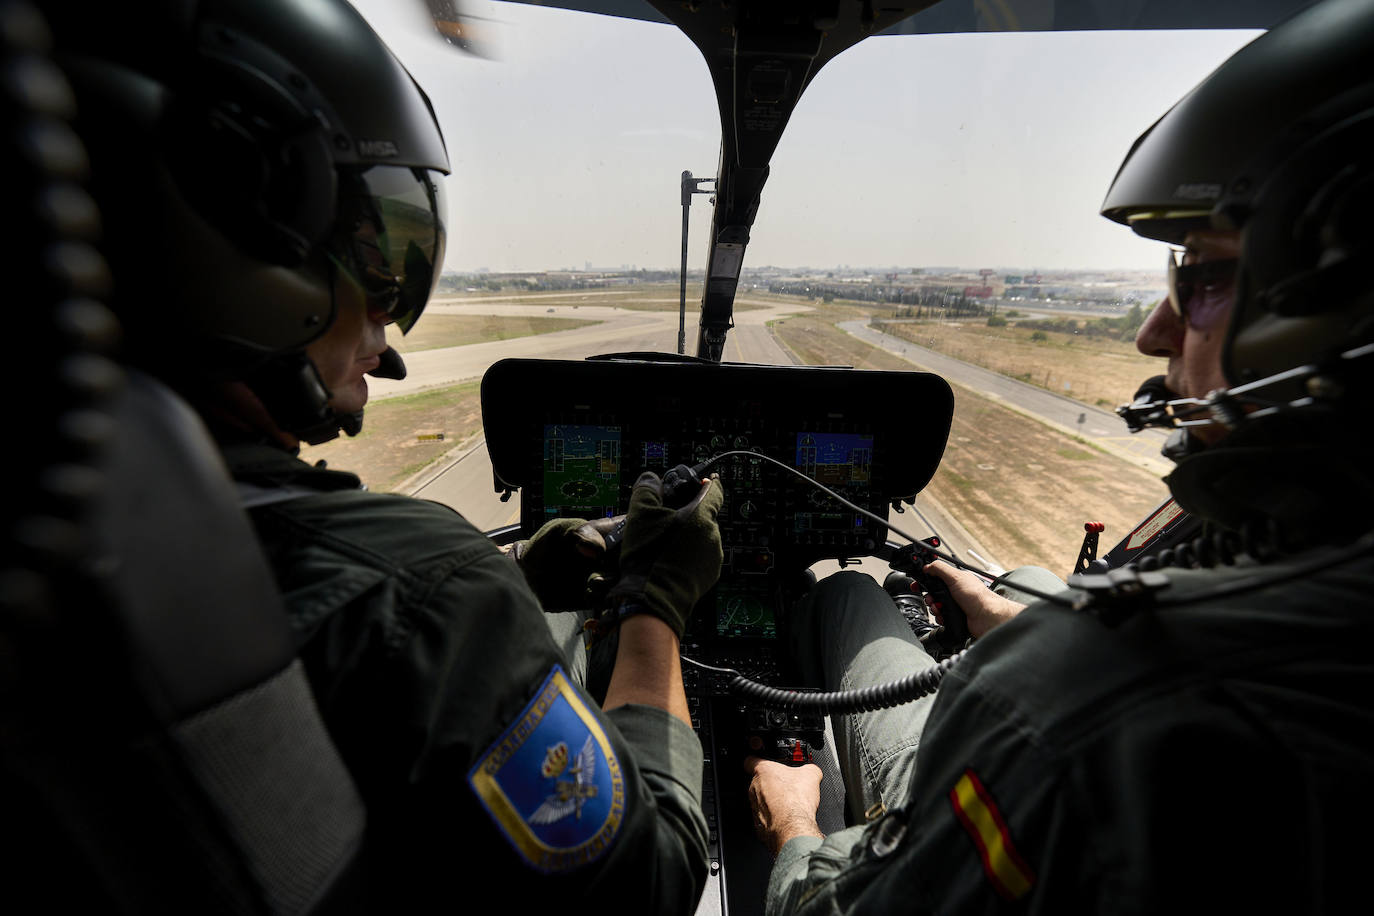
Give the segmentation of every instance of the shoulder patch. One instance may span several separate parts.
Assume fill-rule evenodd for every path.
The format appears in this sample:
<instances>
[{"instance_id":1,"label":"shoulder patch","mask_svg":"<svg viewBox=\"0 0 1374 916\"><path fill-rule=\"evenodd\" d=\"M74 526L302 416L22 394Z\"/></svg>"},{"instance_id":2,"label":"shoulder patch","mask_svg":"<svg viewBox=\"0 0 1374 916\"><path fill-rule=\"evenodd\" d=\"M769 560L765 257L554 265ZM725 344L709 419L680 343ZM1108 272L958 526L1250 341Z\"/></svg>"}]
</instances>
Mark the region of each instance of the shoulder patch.
<instances>
[{"instance_id":1,"label":"shoulder patch","mask_svg":"<svg viewBox=\"0 0 1374 916\"><path fill-rule=\"evenodd\" d=\"M565 872L598 859L614 843L624 818L625 790L622 770L603 728L556 663L532 700L470 770L467 779L500 831L531 867L545 873Z\"/></svg>"},{"instance_id":2,"label":"shoulder patch","mask_svg":"<svg viewBox=\"0 0 1374 916\"><path fill-rule=\"evenodd\" d=\"M976 846L984 870L997 893L1009 901L1019 900L1034 886L1034 875L1016 849L1005 821L990 794L972 769L966 769L949 793L953 810Z\"/></svg>"}]
</instances>

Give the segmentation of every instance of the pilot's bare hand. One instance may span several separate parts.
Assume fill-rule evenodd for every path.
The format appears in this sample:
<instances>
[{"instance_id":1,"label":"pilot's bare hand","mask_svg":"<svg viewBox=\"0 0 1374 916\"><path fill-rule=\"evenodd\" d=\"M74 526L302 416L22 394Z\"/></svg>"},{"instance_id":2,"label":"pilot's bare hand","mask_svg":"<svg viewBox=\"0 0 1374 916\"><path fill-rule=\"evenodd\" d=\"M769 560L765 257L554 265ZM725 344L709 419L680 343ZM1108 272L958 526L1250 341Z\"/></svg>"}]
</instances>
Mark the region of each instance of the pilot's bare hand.
<instances>
[{"instance_id":1,"label":"pilot's bare hand","mask_svg":"<svg viewBox=\"0 0 1374 916\"><path fill-rule=\"evenodd\" d=\"M796 767L752 756L744 759L744 769L752 776L748 791L752 810L755 833L774 857L790 839L800 836L824 837L815 817L820 803L819 785L823 775L820 768L811 763Z\"/></svg>"},{"instance_id":2,"label":"pilot's bare hand","mask_svg":"<svg viewBox=\"0 0 1374 916\"><path fill-rule=\"evenodd\" d=\"M965 614L970 634L975 638L983 636L995 627L1017 615L1026 606L996 594L987 587L985 581L970 571L958 568L948 562L938 559L924 567L926 572L939 578L946 584L952 597Z\"/></svg>"}]
</instances>

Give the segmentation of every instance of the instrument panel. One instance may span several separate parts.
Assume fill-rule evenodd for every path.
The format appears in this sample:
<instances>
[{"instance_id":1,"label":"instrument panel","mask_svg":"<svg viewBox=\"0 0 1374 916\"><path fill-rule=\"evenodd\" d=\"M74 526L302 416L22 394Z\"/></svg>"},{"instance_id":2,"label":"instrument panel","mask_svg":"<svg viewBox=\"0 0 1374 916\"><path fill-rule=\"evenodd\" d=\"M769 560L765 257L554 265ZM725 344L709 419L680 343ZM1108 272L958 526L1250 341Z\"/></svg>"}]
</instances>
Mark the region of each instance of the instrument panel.
<instances>
[{"instance_id":1,"label":"instrument panel","mask_svg":"<svg viewBox=\"0 0 1374 916\"><path fill-rule=\"evenodd\" d=\"M931 479L943 454L952 415L952 394L945 380L929 373L723 364L637 357L575 361L512 359L493 364L482 383L483 419L496 490L521 495L521 536L527 536L551 519L611 517L626 511L632 486L644 470L663 476L671 467L717 459L707 472L720 475L725 496L719 519L725 557L719 584L710 597L715 613L695 615L712 621L718 639L771 639L777 634L777 581L822 559L869 554L886 540L884 527L799 477L797 472L883 519L893 501L910 501Z\"/></svg>"}]
</instances>

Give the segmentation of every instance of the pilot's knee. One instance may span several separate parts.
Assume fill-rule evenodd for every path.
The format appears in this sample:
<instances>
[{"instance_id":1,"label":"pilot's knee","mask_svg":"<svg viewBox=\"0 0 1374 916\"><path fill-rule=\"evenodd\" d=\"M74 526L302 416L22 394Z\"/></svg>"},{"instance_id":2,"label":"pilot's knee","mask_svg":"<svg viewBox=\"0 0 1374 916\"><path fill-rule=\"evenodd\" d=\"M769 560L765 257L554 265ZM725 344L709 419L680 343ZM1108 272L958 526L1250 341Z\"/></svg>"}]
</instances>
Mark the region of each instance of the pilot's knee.
<instances>
[{"instance_id":1,"label":"pilot's knee","mask_svg":"<svg viewBox=\"0 0 1374 916\"><path fill-rule=\"evenodd\" d=\"M1025 587L1038 592L1053 594L1068 588L1066 582L1053 572L1045 568L1036 566L1020 566L1008 572L992 590L996 594L1023 604L1028 604L1038 600L1036 596L1020 590Z\"/></svg>"},{"instance_id":2,"label":"pilot's knee","mask_svg":"<svg viewBox=\"0 0 1374 916\"><path fill-rule=\"evenodd\" d=\"M812 597L820 606L832 607L840 603L845 603L857 596L870 595L874 592L885 594L880 586L870 575L854 570L841 570L821 579L812 590Z\"/></svg>"},{"instance_id":3,"label":"pilot's knee","mask_svg":"<svg viewBox=\"0 0 1374 916\"><path fill-rule=\"evenodd\" d=\"M875 584L869 576L850 570L838 571L818 580L813 579L809 587L795 604L792 615L795 627L802 628L814 621L825 620L838 613L838 609L852 604L854 596L862 594L868 587Z\"/></svg>"},{"instance_id":4,"label":"pilot's knee","mask_svg":"<svg viewBox=\"0 0 1374 916\"><path fill-rule=\"evenodd\" d=\"M843 625L842 621L855 615L865 617L873 613L875 609L885 610L893 607L891 596L870 576L862 572L848 570L837 572L821 580L810 596L815 612L824 619L828 625Z\"/></svg>"}]
</instances>

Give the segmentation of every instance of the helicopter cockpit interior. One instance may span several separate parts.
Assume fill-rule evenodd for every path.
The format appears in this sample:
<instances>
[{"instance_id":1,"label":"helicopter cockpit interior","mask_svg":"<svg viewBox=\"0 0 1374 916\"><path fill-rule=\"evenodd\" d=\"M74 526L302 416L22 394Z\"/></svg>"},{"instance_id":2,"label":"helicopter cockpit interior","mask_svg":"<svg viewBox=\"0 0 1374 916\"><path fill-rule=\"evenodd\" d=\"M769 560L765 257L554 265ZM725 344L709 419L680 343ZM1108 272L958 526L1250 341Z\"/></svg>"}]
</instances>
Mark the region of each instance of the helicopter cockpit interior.
<instances>
[{"instance_id":1,"label":"helicopter cockpit interior","mask_svg":"<svg viewBox=\"0 0 1374 916\"><path fill-rule=\"evenodd\" d=\"M545 7L559 15L605 17L674 29L697 50L718 115L719 149L714 176L682 179L682 282L684 302L688 276L687 209L702 182L710 184L710 224L692 271L699 298L687 303L676 341L667 335L652 349L624 350L611 341L578 358L528 355L485 360L461 381L481 380L481 441L491 469L479 482L489 504L499 497L501 521L483 527L497 544L529 536L551 518L622 515L638 473L686 467L720 474L727 496L720 520L725 559L720 580L699 606L683 643L684 675L694 723L706 754L704 779L712 871L698 913L761 913L771 859L752 834L740 760L750 752L815 762L823 768L821 827L845 826L843 790L823 713L792 710L740 695L731 677L806 692L784 647L788 608L806 588L808 571L817 564L910 558L911 535L895 536L888 522L927 489L959 435L955 388L938 370L798 364L768 365L729 357L743 330L740 305L774 174L775 155L820 72L862 42L919 39L976 34L1224 30L1252 34L1307 4L1302 0L1098 0L802 0L563 0L478 4L464 0L427 0L411 4L453 54L482 58L486 16L505 7ZM308 721L329 778L351 805L353 789L316 722ZM335 860L352 860L357 810L338 835L328 836ZM840 185L868 176L861 156L842 173L810 177L819 184ZM878 184L939 183L940 175L910 173L877 175ZM619 145L633 142L633 125L607 124L599 128ZM463 96L463 86L433 82L425 88L437 100ZM584 297L580 313L559 303L559 320L585 318L597 303ZM384 3L356 1L364 15L381 17ZM275 655L244 682L288 663ZM57 346L37 349L35 359L70 355ZM577 164L550 184L581 180ZM481 233L525 230L514 220ZM6 569L6 590L28 581ZM61 577L71 567L57 564L39 572ZM249 550L243 561L256 577L258 558ZM880 95L887 87L869 84L853 91ZM537 112L507 112L512 120L541 117ZM842 230L861 235L866 228L856 219ZM1081 431L1089 407L1073 406ZM1018 155L1014 136L998 155ZM0 674L4 673L6 641L0 638ZM451 130L455 150L468 141ZM1077 460L1061 446L1057 460ZM665 220L679 218L668 200ZM988 211L988 223L1008 216Z\"/></svg>"},{"instance_id":2,"label":"helicopter cockpit interior","mask_svg":"<svg viewBox=\"0 0 1374 916\"><path fill-rule=\"evenodd\" d=\"M865 556L892 559L899 541L877 520L916 495L937 471L949 433L954 400L944 380L930 373L734 364L723 358L756 216L767 193L771 159L806 88L828 62L856 43L878 34L962 31L1018 22L1049 30L1176 27L1195 11L1194 27L1262 28L1292 5L1217 4L1185 14L1177 4L1145 3L1113 7L1064 4L679 3L663 0L639 15L667 19L696 44L708 66L720 114L721 141L693 357L668 352L613 354L574 363L546 360L499 361L489 369L483 383L483 419L496 490L519 495L519 521L498 537L527 536L551 517L601 517L625 511L630 485L642 469L662 474L679 464L718 471L728 493L720 521L726 557L720 581L699 607L683 646L684 672L694 723L706 753L705 802L710 828L711 876L698 912L760 913L771 860L751 833L742 758L750 753L818 763L825 773L820 822L825 831L845 825L842 781L826 738L827 716L768 705L731 690L721 670L781 689L804 690L779 638L811 564ZM864 515L790 473L785 464L876 515ZM519 381L547 394L535 405L510 396Z\"/></svg>"},{"instance_id":3,"label":"helicopter cockpit interior","mask_svg":"<svg viewBox=\"0 0 1374 916\"><path fill-rule=\"evenodd\" d=\"M711 876L702 911L751 911L750 899L760 904L769 861L750 833L742 758L750 752L825 765L831 788L842 784L828 746L823 715L742 700L713 668L781 689L802 685L784 641L790 605L805 591L807 569L820 560L884 554L888 534L881 523L890 505L913 498L936 471L948 431L954 401L948 384L935 374L912 372L855 372L834 368L721 364L692 359L671 362L653 354L625 354L577 362L550 360L504 360L492 365L483 378L484 423L497 486L520 495L520 532L531 532L554 518L601 518L623 514L635 478L646 469L665 477L679 464L719 475L727 495L719 517L724 560L720 580L696 607L683 643L684 679L694 726L703 743ZM888 406L895 401L911 405L917 423L893 423ZM526 385L548 392L533 410L524 395ZM835 827L842 808L835 798L826 813ZM806 487L800 474L824 486Z\"/></svg>"},{"instance_id":4,"label":"helicopter cockpit interior","mask_svg":"<svg viewBox=\"0 0 1374 916\"><path fill-rule=\"evenodd\" d=\"M564 4L571 8L670 21L695 44L707 64L719 108L721 140L693 358L680 352L606 354L580 362L535 359L497 362L483 378L483 421L497 491L519 496L519 520L495 538L526 537L550 518L615 516L627 507L630 484L643 469L663 473L680 464L719 472L728 497L719 519L726 558L719 583L698 607L683 646L684 675L695 726L706 754L704 801L710 827L711 876L698 913L761 913L771 861L752 833L741 760L750 753L818 763L825 774L819 822L825 832L845 825L843 785L826 737L828 717L744 698L720 671L788 690L804 690L780 638L809 566L821 560L894 556L899 540L886 529L887 507L910 503L936 472L945 449L954 403L948 384L933 373L733 364L723 358L756 216L767 193L771 159L804 92L823 66L854 44L880 34L971 31L1002 26L1050 30L1179 28L1260 28L1283 15L1295 4L1208 4L1205 10L1151 2L1111 6L1058 3L682 3L657 0L635 14L620 4ZM534 404L510 395L523 384L546 394ZM784 465L837 492L798 479ZM684 175L684 205L692 192Z\"/></svg>"}]
</instances>

